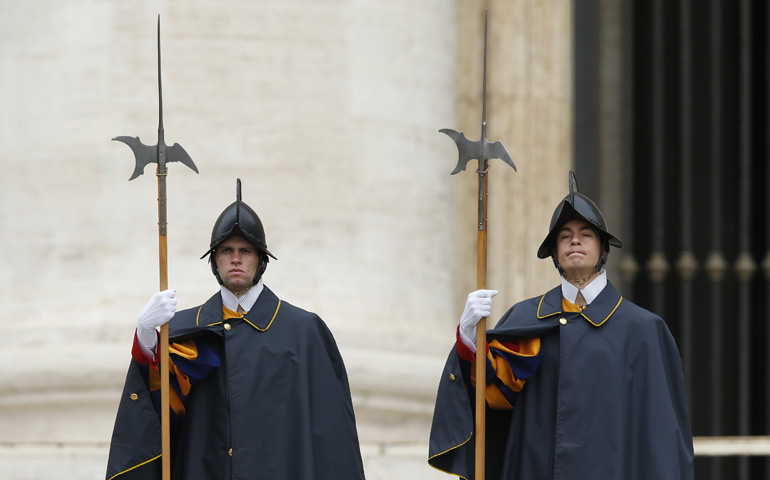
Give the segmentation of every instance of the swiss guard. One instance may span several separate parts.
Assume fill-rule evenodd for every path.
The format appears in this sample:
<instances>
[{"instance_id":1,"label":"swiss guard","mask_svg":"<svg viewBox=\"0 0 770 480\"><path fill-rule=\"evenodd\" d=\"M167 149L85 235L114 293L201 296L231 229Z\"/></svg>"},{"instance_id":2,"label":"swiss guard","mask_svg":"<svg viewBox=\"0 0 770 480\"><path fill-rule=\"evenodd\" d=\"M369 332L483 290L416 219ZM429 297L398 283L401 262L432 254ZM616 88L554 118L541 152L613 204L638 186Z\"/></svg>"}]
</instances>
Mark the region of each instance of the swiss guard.
<instances>
[{"instance_id":1,"label":"swiss guard","mask_svg":"<svg viewBox=\"0 0 770 480\"><path fill-rule=\"evenodd\" d=\"M174 289L155 293L140 313L133 346L131 360L112 437L106 479L161 479L160 379L157 328L168 323L170 340L171 474L173 479L186 480L243 479L364 479L364 475L346 370L332 334L320 317L284 301L265 285L263 277L272 254L268 249L263 225L255 211L242 201L238 179L236 201L227 207L215 222L208 249L202 258L207 257L220 288L206 303L177 313Z\"/></svg>"},{"instance_id":2,"label":"swiss guard","mask_svg":"<svg viewBox=\"0 0 770 480\"><path fill-rule=\"evenodd\" d=\"M479 353L474 342L478 320L489 315L495 290L480 290L470 293L456 332L457 340L441 376L430 437L429 464L442 471L467 479L474 478L474 414L475 364L481 357L486 364L486 470L488 479L554 479L567 480L622 479L627 480L694 479L693 448L680 356L672 336L663 319L623 298L608 279L604 266L612 247L621 248L622 244L609 230L601 212L592 200L578 191L575 174L570 172L569 193L557 206L551 219L549 231L537 252L539 259L551 258L559 275L559 285L542 295L515 304L487 334L486 350Z\"/></svg>"}]
</instances>

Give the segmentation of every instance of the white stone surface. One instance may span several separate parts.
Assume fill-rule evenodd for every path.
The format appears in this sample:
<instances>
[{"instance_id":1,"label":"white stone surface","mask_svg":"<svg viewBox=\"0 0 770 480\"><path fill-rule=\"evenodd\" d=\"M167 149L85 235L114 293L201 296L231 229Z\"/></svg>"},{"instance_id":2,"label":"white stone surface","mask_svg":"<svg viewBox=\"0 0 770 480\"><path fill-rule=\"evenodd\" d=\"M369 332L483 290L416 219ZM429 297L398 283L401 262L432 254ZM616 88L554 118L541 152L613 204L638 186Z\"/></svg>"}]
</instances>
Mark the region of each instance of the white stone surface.
<instances>
[{"instance_id":1,"label":"white stone surface","mask_svg":"<svg viewBox=\"0 0 770 480\"><path fill-rule=\"evenodd\" d=\"M158 285L156 179L151 165L139 179L127 182L135 164L128 146L109 140L118 135L139 136L145 144L157 143L156 17L161 14L165 142L181 144L197 164L200 176L178 164L169 165L169 285L177 289L181 309L202 303L216 290L216 283L201 255L207 248L214 219L235 197L235 177L243 180L243 197L262 217L270 250L279 258L268 267L265 282L285 300L320 314L334 333L348 369L368 478L445 478L426 465L427 439L438 379L466 293L475 287L475 175L470 171L450 178L458 151L437 129L450 126L477 140L480 116L480 54L483 2L434 0L152 1L111 2L96 0L0 0L0 247L5 254L0 281L0 479L101 478L136 316ZM556 282L552 267L533 258L556 202L563 196L570 152L569 7L557 1L491 1L488 137L507 145L520 170L515 174L495 165L490 214L490 286L502 290L494 314Z\"/></svg>"},{"instance_id":2,"label":"white stone surface","mask_svg":"<svg viewBox=\"0 0 770 480\"><path fill-rule=\"evenodd\" d=\"M37 480L48 478L55 472L55 478L62 480L94 480L103 478L106 467L106 457L109 445L75 445L68 448L53 444L43 445L18 445L11 447L0 446L0 476L5 480ZM447 475L427 465L425 459L428 444L390 444L384 445L363 443L362 448L366 479L371 480L386 480L396 478L407 478L411 480L437 480L448 479Z\"/></svg>"}]
</instances>

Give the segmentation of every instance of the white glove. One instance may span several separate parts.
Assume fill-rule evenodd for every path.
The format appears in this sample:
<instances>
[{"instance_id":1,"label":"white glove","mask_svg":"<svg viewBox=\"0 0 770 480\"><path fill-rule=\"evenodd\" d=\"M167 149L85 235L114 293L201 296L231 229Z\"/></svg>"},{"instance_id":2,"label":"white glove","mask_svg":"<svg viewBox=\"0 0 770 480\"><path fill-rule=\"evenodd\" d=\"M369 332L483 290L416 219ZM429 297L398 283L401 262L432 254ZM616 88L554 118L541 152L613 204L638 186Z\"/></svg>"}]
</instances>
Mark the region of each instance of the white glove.
<instances>
[{"instance_id":1,"label":"white glove","mask_svg":"<svg viewBox=\"0 0 770 480\"><path fill-rule=\"evenodd\" d=\"M476 326L482 317L488 317L491 313L492 297L499 293L495 290L477 290L468 295L464 310L460 320L460 326L459 331L461 340L471 351L476 352Z\"/></svg>"},{"instance_id":2,"label":"white glove","mask_svg":"<svg viewBox=\"0 0 770 480\"><path fill-rule=\"evenodd\" d=\"M177 302L174 289L170 289L154 294L145 306L139 315L137 327L137 338L145 353L151 353L153 357L157 345L157 327L164 325L174 316L176 310Z\"/></svg>"}]
</instances>

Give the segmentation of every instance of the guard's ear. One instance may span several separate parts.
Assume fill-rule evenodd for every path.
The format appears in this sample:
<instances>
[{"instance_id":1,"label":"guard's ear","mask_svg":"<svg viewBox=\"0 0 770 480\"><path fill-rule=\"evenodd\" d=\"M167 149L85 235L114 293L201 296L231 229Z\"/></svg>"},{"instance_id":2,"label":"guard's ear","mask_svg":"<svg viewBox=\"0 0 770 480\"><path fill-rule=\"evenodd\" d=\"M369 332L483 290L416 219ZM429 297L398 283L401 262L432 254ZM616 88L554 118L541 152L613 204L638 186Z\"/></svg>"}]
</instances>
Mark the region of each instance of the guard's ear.
<instances>
[{"instance_id":1,"label":"guard's ear","mask_svg":"<svg viewBox=\"0 0 770 480\"><path fill-rule=\"evenodd\" d=\"M557 259L555 249L554 249L551 256L552 261L555 267L558 271L560 275L563 274L563 271L560 266Z\"/></svg>"}]
</instances>

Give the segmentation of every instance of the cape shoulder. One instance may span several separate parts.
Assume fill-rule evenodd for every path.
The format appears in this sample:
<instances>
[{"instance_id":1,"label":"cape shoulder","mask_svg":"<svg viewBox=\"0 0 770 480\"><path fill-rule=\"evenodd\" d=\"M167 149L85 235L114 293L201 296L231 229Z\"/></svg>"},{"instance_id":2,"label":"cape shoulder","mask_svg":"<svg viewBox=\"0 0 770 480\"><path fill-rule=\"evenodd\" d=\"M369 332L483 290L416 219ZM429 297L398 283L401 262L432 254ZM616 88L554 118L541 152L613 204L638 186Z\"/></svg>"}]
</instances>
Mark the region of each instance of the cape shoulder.
<instances>
[{"instance_id":1,"label":"cape shoulder","mask_svg":"<svg viewBox=\"0 0 770 480\"><path fill-rule=\"evenodd\" d=\"M502 316L495 327L488 334L494 336L524 336L529 337L543 335L559 325L558 320L561 309L561 296L560 287L556 287L545 294L516 303Z\"/></svg>"},{"instance_id":2,"label":"cape shoulder","mask_svg":"<svg viewBox=\"0 0 770 480\"><path fill-rule=\"evenodd\" d=\"M558 326L563 313L561 288L558 286L540 296L531 298L515 304L500 320L496 326L490 333L504 335L530 336L543 334ZM662 321L659 317L623 298L609 281L600 295L580 313L587 321L597 327L601 327L614 318L630 318L634 320L651 320Z\"/></svg>"},{"instance_id":3,"label":"cape shoulder","mask_svg":"<svg viewBox=\"0 0 770 480\"><path fill-rule=\"evenodd\" d=\"M214 330L223 323L223 315L221 294L217 292L201 305L177 312L170 323L170 338L176 339L193 337L202 332ZM269 288L265 286L256 303L246 316L259 330L266 330L275 318L278 312L282 307L281 302L278 298Z\"/></svg>"},{"instance_id":4,"label":"cape shoulder","mask_svg":"<svg viewBox=\"0 0 770 480\"><path fill-rule=\"evenodd\" d=\"M319 316L280 299L266 285L257 301L250 311L245 315L245 319L260 331L266 331L273 326L276 321L297 329L305 329L309 327L318 331L324 337L331 337L328 328ZM223 323L221 294L217 292L208 299L204 304L177 312L170 323L170 338L177 340L194 337L206 331L219 331L219 326Z\"/></svg>"}]
</instances>

